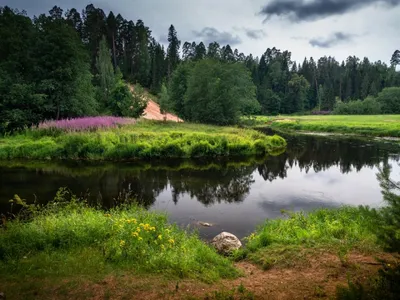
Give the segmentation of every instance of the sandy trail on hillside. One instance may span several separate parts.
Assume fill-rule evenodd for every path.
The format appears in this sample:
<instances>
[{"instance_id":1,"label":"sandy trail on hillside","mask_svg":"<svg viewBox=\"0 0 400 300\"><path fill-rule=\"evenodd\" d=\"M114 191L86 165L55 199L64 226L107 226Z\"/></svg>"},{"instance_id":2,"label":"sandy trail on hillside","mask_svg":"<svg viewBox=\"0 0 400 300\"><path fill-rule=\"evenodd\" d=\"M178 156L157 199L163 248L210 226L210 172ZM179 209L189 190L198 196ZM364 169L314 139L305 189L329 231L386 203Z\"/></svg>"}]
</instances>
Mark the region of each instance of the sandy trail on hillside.
<instances>
[{"instance_id":1,"label":"sandy trail on hillside","mask_svg":"<svg viewBox=\"0 0 400 300\"><path fill-rule=\"evenodd\" d=\"M177 116L173 114L166 112L168 113L162 114L160 111L160 106L156 102L152 100L148 96L146 91L145 96L148 100L148 104L146 108L142 117L142 118L150 120L168 121L179 122L185 122ZM133 91L135 86L130 84L129 87L131 91Z\"/></svg>"}]
</instances>

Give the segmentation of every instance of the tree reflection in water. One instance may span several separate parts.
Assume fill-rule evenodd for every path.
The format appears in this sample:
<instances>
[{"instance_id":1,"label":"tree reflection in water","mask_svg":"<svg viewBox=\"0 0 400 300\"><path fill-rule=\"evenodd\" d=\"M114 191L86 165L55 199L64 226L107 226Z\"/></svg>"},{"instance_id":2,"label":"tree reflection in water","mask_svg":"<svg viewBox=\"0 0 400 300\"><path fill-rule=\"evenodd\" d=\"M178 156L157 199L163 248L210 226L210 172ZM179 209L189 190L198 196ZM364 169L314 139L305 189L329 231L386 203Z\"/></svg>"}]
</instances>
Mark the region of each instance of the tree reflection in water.
<instances>
[{"instance_id":1,"label":"tree reflection in water","mask_svg":"<svg viewBox=\"0 0 400 300\"><path fill-rule=\"evenodd\" d=\"M334 166L339 168L342 173L357 172L366 167L371 168L381 163L387 163L389 159L399 159L399 145L379 142L368 142L352 139L338 139L307 136L286 136L288 147L286 152L276 157L268 157L264 159L256 159L231 161L221 160L217 162L186 162L180 161L158 162L142 162L118 164L107 163L94 165L76 162L72 163L42 163L29 165L25 163L0 166L0 212L8 209L8 200L16 193L28 200L35 194L39 200L43 202L52 198L59 187L66 186L79 195L88 190L91 195L90 200L94 202L100 199L103 206L108 207L114 206L119 195L128 192L137 202L146 207L150 207L161 193L167 191L171 193L171 198L176 205L183 195L188 195L207 206L222 202L231 203L244 201L251 191L251 187L255 181L254 177L257 173L266 181L271 182L279 178L283 179L287 177L289 169L297 167L303 172L313 171L318 172L326 170Z\"/></svg>"}]
</instances>

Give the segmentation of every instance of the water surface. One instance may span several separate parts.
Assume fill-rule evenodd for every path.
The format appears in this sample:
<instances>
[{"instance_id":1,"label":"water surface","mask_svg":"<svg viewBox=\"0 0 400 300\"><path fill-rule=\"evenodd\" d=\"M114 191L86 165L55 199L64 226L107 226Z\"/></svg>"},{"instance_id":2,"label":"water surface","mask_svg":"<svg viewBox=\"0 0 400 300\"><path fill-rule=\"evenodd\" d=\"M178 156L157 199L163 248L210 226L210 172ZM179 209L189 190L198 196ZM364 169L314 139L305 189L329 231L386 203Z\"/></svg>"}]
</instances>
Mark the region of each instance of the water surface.
<instances>
[{"instance_id":1,"label":"water surface","mask_svg":"<svg viewBox=\"0 0 400 300\"><path fill-rule=\"evenodd\" d=\"M368 205L376 208L383 204L379 183L376 178L377 166L384 164L391 164L393 177L399 179L400 173L399 159L400 145L387 142L372 142L345 138L337 139L330 137L300 136L287 136L288 147L286 152L276 157L205 161L162 161L119 163L94 163L72 162L66 163L34 162L17 162L3 163L0 167L0 213L9 212L10 208L8 201L16 194L29 201L44 203L53 197L59 187L68 187L78 195L87 196L92 203L98 203L105 207L110 207L116 204L117 196L129 193L143 205L152 210L167 212L171 221L183 226L198 228L203 238L211 238L222 231L228 231L242 237L246 236L267 218L282 217L281 210L306 211L322 207L337 207L341 205ZM209 228L199 227L198 222L207 222L214 225Z\"/></svg>"}]
</instances>

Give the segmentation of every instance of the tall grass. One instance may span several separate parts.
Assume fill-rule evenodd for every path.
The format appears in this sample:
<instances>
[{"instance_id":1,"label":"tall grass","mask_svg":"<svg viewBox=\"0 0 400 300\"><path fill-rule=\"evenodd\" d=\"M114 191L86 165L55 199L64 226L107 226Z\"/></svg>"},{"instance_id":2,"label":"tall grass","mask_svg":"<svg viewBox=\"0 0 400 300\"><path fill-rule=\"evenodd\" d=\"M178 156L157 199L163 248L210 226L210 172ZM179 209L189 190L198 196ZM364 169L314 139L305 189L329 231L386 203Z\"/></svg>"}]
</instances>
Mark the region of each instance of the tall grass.
<instances>
[{"instance_id":1,"label":"tall grass","mask_svg":"<svg viewBox=\"0 0 400 300\"><path fill-rule=\"evenodd\" d=\"M246 253L240 253L240 255L247 255L254 261L262 264L265 268L275 264L288 264L294 258L298 259L303 250L316 249L324 249L324 251L337 253L341 256L345 256L348 251L357 250L362 252L381 251L375 233L375 229L380 217L377 211L362 207L344 207L337 209L320 209L307 214L301 212L295 213L288 213L286 218L280 219L268 220L254 233L248 237Z\"/></svg>"},{"instance_id":2,"label":"tall grass","mask_svg":"<svg viewBox=\"0 0 400 300\"><path fill-rule=\"evenodd\" d=\"M33 275L37 274L49 276L49 274L78 275L71 266L78 265L80 261L87 266L91 262L98 266L98 272L106 266L118 269L125 269L135 273L148 273L168 275L179 278L195 278L205 281L213 281L223 278L231 278L237 276L237 272L229 260L218 255L212 248L200 241L197 235L183 230L174 225L168 224L166 215L148 212L136 206L129 206L116 208L106 213L98 209L89 207L68 193L64 188L57 193L57 201L53 201L44 208L38 209L30 207L33 217L26 221L22 219L17 219L7 223L6 229L0 229L0 275ZM69 260L71 264L59 263L60 259ZM68 198L68 202L59 201Z\"/></svg>"},{"instance_id":3,"label":"tall grass","mask_svg":"<svg viewBox=\"0 0 400 300\"><path fill-rule=\"evenodd\" d=\"M240 156L263 155L270 152L274 152L286 148L286 143L284 139L278 136L268 136L253 130L228 127L221 127L176 123L172 124L159 122L141 122L135 125L129 125L116 128L102 129L92 132L65 132L61 135L58 131L53 135L48 132L34 131L29 131L24 134L0 139L0 159L4 160L11 159L74 159L97 160L126 160L138 158L174 158Z\"/></svg>"}]
</instances>

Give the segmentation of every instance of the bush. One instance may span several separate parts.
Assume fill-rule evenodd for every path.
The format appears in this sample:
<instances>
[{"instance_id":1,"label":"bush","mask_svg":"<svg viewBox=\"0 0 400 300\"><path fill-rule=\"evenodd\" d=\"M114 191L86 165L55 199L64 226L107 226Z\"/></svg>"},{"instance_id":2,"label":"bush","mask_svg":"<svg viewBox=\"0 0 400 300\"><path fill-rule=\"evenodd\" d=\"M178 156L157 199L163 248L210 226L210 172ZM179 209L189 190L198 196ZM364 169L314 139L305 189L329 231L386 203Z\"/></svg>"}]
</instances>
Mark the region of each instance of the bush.
<instances>
[{"instance_id":1,"label":"bush","mask_svg":"<svg viewBox=\"0 0 400 300\"><path fill-rule=\"evenodd\" d=\"M135 118L139 118L144 112L147 106L147 101L145 97L143 88L138 84L137 84L132 92L127 85L121 80L116 86L111 94L111 101L109 107L114 116L118 116Z\"/></svg>"},{"instance_id":2,"label":"bush","mask_svg":"<svg viewBox=\"0 0 400 300\"><path fill-rule=\"evenodd\" d=\"M377 101L381 104L382 108L382 112L385 114L400 114L400 87L389 87L391 88L386 88L381 91L378 95L377 97Z\"/></svg>"},{"instance_id":3,"label":"bush","mask_svg":"<svg viewBox=\"0 0 400 300\"><path fill-rule=\"evenodd\" d=\"M337 103L333 112L334 114L341 115L368 115L381 114L382 110L381 108L381 104L376 99L372 97L368 97L363 101L359 100L353 101L347 102L349 103L339 102Z\"/></svg>"}]
</instances>

